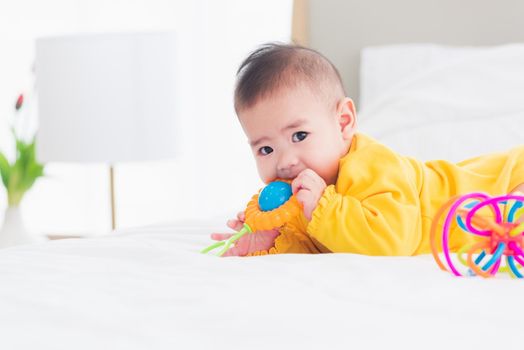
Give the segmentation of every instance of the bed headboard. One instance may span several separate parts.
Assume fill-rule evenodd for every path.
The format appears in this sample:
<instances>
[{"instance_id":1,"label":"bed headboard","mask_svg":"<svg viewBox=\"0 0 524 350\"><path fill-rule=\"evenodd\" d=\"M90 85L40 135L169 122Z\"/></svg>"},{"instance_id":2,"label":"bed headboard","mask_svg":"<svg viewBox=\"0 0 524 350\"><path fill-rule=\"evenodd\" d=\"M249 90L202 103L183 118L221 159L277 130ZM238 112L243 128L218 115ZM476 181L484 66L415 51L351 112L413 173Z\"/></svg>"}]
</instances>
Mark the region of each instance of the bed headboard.
<instances>
[{"instance_id":1,"label":"bed headboard","mask_svg":"<svg viewBox=\"0 0 524 350\"><path fill-rule=\"evenodd\" d=\"M518 42L524 42L524 0L500 0L496 2L489 0L303 0L294 0L293 40L297 43L313 48L323 53L337 66L343 79L348 95L358 101L359 71L359 55L362 48L367 46L408 43L432 43L448 45L493 45Z\"/></svg>"}]
</instances>

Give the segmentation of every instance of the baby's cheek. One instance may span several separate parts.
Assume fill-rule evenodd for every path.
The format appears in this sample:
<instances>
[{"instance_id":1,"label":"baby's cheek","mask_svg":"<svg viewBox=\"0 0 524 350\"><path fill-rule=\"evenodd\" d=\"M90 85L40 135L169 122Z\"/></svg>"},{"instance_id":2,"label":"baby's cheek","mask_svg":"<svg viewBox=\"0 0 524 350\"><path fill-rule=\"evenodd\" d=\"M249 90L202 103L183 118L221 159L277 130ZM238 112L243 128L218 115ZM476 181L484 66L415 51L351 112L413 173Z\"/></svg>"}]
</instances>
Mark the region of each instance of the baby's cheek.
<instances>
[{"instance_id":1,"label":"baby's cheek","mask_svg":"<svg viewBox=\"0 0 524 350\"><path fill-rule=\"evenodd\" d=\"M317 174L325 181L327 185L335 183L337 178L339 163L339 158L330 160L324 158L323 162L317 164L317 170L318 168Z\"/></svg>"},{"instance_id":2,"label":"baby's cheek","mask_svg":"<svg viewBox=\"0 0 524 350\"><path fill-rule=\"evenodd\" d=\"M261 164L260 162L257 162L257 168L259 176L263 182L267 184L272 181L273 181L276 175L275 176L275 171L270 168L265 164Z\"/></svg>"}]
</instances>

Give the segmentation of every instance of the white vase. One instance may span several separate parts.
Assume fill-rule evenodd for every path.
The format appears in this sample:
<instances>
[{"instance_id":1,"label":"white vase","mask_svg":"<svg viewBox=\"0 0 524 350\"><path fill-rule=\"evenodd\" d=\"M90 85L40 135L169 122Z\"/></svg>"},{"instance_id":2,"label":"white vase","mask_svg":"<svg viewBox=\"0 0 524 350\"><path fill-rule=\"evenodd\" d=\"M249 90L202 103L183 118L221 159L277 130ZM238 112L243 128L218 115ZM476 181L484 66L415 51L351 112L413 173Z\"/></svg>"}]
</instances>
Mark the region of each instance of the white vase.
<instances>
[{"instance_id":1,"label":"white vase","mask_svg":"<svg viewBox=\"0 0 524 350\"><path fill-rule=\"evenodd\" d=\"M0 248L3 248L18 245L35 243L44 241L46 239L32 234L25 227L21 213L21 209L17 206L8 206L5 212L4 221L0 231Z\"/></svg>"}]
</instances>

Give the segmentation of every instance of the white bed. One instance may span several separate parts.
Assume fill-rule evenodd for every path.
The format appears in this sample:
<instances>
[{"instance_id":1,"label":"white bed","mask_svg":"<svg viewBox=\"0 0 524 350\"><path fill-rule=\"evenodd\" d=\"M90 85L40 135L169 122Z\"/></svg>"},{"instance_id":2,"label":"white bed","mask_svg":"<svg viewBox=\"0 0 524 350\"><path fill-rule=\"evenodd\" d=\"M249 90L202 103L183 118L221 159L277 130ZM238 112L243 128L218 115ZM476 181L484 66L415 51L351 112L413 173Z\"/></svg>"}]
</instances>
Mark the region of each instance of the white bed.
<instances>
[{"instance_id":1,"label":"white bed","mask_svg":"<svg viewBox=\"0 0 524 350\"><path fill-rule=\"evenodd\" d=\"M372 257L344 254L266 256L250 258L222 258L199 254L199 250L210 244L208 233L225 230L223 225L204 221L193 225L174 224L118 232L102 237L53 241L36 245L14 247L0 251L0 349L275 349L426 348L430 349L483 348L521 349L523 304L520 299L524 290L522 282L504 277L488 280L477 278L456 278L440 270L430 256L406 257ZM410 103L419 85L399 84L405 88L396 96L386 94L393 78L381 73L379 82L368 77L406 47L389 47L366 51L375 64L362 83L370 103L361 109L362 125L366 131L393 146L403 147L424 157L435 151L459 158L475 150L475 138L471 139L463 154L460 146L433 134L439 146L425 147L429 138L418 139L412 134L409 139L421 147L406 144L393 128L397 123L384 123L379 120L392 115L402 119L408 133L412 130L413 115L425 115L426 102ZM524 68L520 65L521 79L512 79L513 85L498 85L512 90L510 96L497 88L499 96L511 97L514 109L508 110L508 125L524 125ZM498 131L496 147L505 147L510 143L522 143L524 129L513 128L507 135ZM435 108L450 109L457 101L427 100L434 103L431 116L443 116ZM329 12L329 24L347 23L343 10ZM492 131L491 127L500 127L496 113L491 113L491 124L482 124L481 133ZM461 109L460 117L473 117L477 104L473 102ZM317 11L324 3L326 11L336 5L336 1L315 1L311 9ZM358 43L358 52L364 47L381 43L365 40L364 35ZM435 120L416 119L419 126L435 125ZM434 89L443 80L431 79L425 89ZM311 38L317 40L321 29L311 26ZM438 2L451 9L458 5L454 0ZM331 32L326 40L342 39ZM486 103L485 107L497 111L497 105ZM515 19L514 28L521 28L521 19ZM341 72L358 71L352 65ZM469 84L478 84L470 73ZM345 45L335 45L342 51ZM467 85L461 92L470 91Z\"/></svg>"},{"instance_id":2,"label":"white bed","mask_svg":"<svg viewBox=\"0 0 524 350\"><path fill-rule=\"evenodd\" d=\"M392 348L485 348L492 347L518 348L521 340L522 284L510 279L484 280L473 278L455 278L439 270L429 256L397 258L371 257L346 254L313 255L284 255L249 258L220 258L198 254L198 250L207 245L209 228L191 228L162 226L133 230L98 238L54 241L38 245L6 249L0 253L0 344L2 349L226 349L276 348L305 349Z\"/></svg>"}]
</instances>

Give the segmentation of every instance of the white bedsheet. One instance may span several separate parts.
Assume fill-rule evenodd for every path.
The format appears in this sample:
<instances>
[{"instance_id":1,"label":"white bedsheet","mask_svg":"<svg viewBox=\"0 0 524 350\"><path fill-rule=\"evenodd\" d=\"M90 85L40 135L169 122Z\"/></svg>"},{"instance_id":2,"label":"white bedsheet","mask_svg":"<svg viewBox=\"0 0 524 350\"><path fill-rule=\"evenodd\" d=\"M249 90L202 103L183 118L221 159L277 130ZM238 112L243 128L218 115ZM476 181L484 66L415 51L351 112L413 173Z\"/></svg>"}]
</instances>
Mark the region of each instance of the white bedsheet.
<instances>
[{"instance_id":1,"label":"white bedsheet","mask_svg":"<svg viewBox=\"0 0 524 350\"><path fill-rule=\"evenodd\" d=\"M128 231L98 238L54 241L38 245L14 247L0 251L0 349L217 349L228 348L289 349L432 348L491 348L496 345L505 349L520 347L523 285L521 281L502 278L487 280L476 278L457 278L440 271L430 256L398 258L388 257L370 257L346 254L308 255L286 255L245 258L220 258L198 254L198 250L210 243L207 234L210 230L167 226Z\"/></svg>"}]
</instances>

